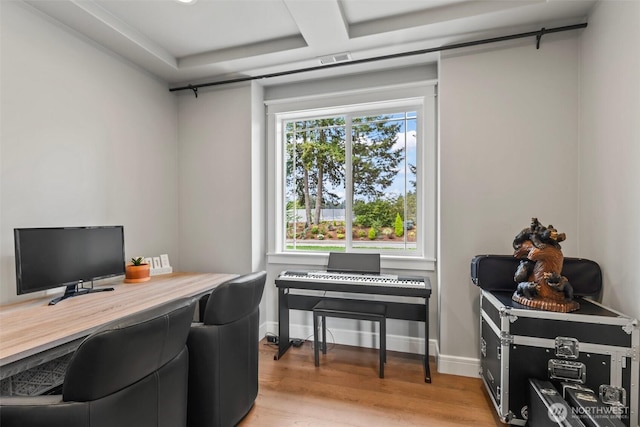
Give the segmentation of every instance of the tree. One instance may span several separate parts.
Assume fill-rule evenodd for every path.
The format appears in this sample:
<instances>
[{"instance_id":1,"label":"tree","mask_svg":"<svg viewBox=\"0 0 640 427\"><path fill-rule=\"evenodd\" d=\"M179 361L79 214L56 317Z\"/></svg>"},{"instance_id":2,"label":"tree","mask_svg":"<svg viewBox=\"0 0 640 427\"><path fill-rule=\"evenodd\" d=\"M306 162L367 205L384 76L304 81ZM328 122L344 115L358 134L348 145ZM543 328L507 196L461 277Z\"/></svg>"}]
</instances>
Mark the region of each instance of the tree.
<instances>
[{"instance_id":1,"label":"tree","mask_svg":"<svg viewBox=\"0 0 640 427\"><path fill-rule=\"evenodd\" d=\"M325 119L291 122L286 123L287 153L288 157L287 166L287 186L292 188L295 180L295 187L296 197L305 208L307 221L307 225L311 222L319 224L321 207L327 203L338 203L340 198L336 195L325 190L325 184L330 183L337 186L344 182L344 134L345 130L343 117ZM315 206L313 218L310 210Z\"/></svg>"},{"instance_id":2,"label":"tree","mask_svg":"<svg viewBox=\"0 0 640 427\"><path fill-rule=\"evenodd\" d=\"M404 149L393 149L397 139L397 135L401 128L401 124L396 121L391 121L385 116L377 116L375 117L365 117L354 119L353 124L352 147L353 156L352 160L353 168L354 195L369 200L374 200L384 195L384 190L392 184L394 178L397 173L396 169L403 157Z\"/></svg>"},{"instance_id":3,"label":"tree","mask_svg":"<svg viewBox=\"0 0 640 427\"><path fill-rule=\"evenodd\" d=\"M346 130L344 117L332 117L319 119L286 122L287 180L287 188L295 192L295 196L306 209L307 225L311 222L319 225L322 206L341 203L341 198L329 189L345 187L345 134ZM391 185L398 165L402 159L403 149L393 149L401 125L385 116L354 118L352 137L352 153L354 192L354 197L363 200L374 200L383 195L385 189ZM310 215L314 207L314 217Z\"/></svg>"},{"instance_id":4,"label":"tree","mask_svg":"<svg viewBox=\"0 0 640 427\"><path fill-rule=\"evenodd\" d=\"M417 199L415 191L410 191L405 194L405 196L401 195L397 197L394 202L393 207L394 210L393 213L399 213L405 218L414 222L418 219L416 218L417 210Z\"/></svg>"}]
</instances>

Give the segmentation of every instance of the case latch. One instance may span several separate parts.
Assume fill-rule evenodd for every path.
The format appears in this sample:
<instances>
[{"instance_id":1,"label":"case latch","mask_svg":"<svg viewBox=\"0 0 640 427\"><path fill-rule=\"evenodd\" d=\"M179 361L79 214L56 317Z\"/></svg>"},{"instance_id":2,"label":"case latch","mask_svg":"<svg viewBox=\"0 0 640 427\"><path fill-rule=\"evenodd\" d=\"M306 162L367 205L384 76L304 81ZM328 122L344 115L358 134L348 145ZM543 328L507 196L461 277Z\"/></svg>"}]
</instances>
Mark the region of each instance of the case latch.
<instances>
[{"instance_id":1,"label":"case latch","mask_svg":"<svg viewBox=\"0 0 640 427\"><path fill-rule=\"evenodd\" d=\"M487 346L486 342L484 338L481 338L481 353L483 357L486 357L487 355Z\"/></svg>"},{"instance_id":2,"label":"case latch","mask_svg":"<svg viewBox=\"0 0 640 427\"><path fill-rule=\"evenodd\" d=\"M621 387L617 387L610 385L606 385L604 384L599 386L599 395L602 402L608 405L617 406L626 406L626 390Z\"/></svg>"},{"instance_id":3,"label":"case latch","mask_svg":"<svg viewBox=\"0 0 640 427\"><path fill-rule=\"evenodd\" d=\"M555 379L583 384L586 382L586 366L584 363L570 360L550 359L548 362L548 373L550 379Z\"/></svg>"},{"instance_id":4,"label":"case latch","mask_svg":"<svg viewBox=\"0 0 640 427\"><path fill-rule=\"evenodd\" d=\"M568 359L577 359L579 355L579 342L577 339L568 337L559 337L561 336L555 338L555 352L556 356Z\"/></svg>"}]
</instances>

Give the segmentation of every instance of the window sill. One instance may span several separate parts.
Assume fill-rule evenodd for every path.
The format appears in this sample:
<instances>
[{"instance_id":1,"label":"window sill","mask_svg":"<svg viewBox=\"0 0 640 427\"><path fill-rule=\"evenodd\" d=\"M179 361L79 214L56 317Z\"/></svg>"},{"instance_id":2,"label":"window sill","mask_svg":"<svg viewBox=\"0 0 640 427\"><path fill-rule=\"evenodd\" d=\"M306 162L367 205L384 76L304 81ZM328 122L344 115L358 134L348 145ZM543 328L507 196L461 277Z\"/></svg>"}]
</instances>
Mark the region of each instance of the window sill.
<instances>
[{"instance_id":1,"label":"window sill","mask_svg":"<svg viewBox=\"0 0 640 427\"><path fill-rule=\"evenodd\" d=\"M322 270L326 267L328 260L328 253L309 253L277 252L277 253L267 253L267 263L272 264L300 265L315 266ZM435 271L436 260L418 257L398 256L383 255L381 257L381 269L386 270L400 270Z\"/></svg>"}]
</instances>

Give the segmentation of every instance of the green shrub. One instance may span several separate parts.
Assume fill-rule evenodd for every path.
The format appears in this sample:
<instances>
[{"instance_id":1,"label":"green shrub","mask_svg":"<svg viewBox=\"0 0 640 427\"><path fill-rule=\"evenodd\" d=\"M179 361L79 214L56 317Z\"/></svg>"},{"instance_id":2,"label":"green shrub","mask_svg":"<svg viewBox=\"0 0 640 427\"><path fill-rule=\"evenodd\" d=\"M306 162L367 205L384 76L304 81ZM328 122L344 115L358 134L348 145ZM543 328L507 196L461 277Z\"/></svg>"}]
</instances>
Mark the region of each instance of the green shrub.
<instances>
[{"instance_id":1,"label":"green shrub","mask_svg":"<svg viewBox=\"0 0 640 427\"><path fill-rule=\"evenodd\" d=\"M317 235L319 232L319 227L317 225L313 225L310 231L311 233L312 234Z\"/></svg>"},{"instance_id":2,"label":"green shrub","mask_svg":"<svg viewBox=\"0 0 640 427\"><path fill-rule=\"evenodd\" d=\"M389 200L376 200L369 202L365 202L361 200L356 200L353 207L353 210L356 216L354 223L361 226L369 227L377 223L381 226L391 226L393 221L393 212L397 212Z\"/></svg>"},{"instance_id":3,"label":"green shrub","mask_svg":"<svg viewBox=\"0 0 640 427\"><path fill-rule=\"evenodd\" d=\"M317 237L318 240L324 240L325 236L322 234L318 234Z\"/></svg>"},{"instance_id":4,"label":"green shrub","mask_svg":"<svg viewBox=\"0 0 640 427\"><path fill-rule=\"evenodd\" d=\"M396 215L395 224L395 233L397 237L402 237L404 232L403 222L401 217L399 213Z\"/></svg>"},{"instance_id":5,"label":"green shrub","mask_svg":"<svg viewBox=\"0 0 640 427\"><path fill-rule=\"evenodd\" d=\"M370 227L368 234L368 238L371 240L375 240L377 236L377 233L374 227L372 227L371 229Z\"/></svg>"},{"instance_id":6,"label":"green shrub","mask_svg":"<svg viewBox=\"0 0 640 427\"><path fill-rule=\"evenodd\" d=\"M367 234L364 230L360 229L362 230L358 230L357 235L357 236L363 238L361 237L365 237Z\"/></svg>"},{"instance_id":7,"label":"green shrub","mask_svg":"<svg viewBox=\"0 0 640 427\"><path fill-rule=\"evenodd\" d=\"M337 236L338 239L344 239L345 237L345 235L341 233L338 233Z\"/></svg>"}]
</instances>

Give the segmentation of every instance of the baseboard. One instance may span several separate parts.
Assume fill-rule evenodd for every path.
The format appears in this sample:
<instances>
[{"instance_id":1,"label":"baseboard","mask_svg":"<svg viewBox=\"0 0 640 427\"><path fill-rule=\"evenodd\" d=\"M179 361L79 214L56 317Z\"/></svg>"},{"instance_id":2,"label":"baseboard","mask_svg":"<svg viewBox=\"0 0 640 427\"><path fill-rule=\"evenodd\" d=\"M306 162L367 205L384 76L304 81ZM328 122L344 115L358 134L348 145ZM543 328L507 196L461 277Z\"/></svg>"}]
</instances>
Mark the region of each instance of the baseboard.
<instances>
[{"instance_id":1,"label":"baseboard","mask_svg":"<svg viewBox=\"0 0 640 427\"><path fill-rule=\"evenodd\" d=\"M327 342L371 348L377 348L378 338L376 334L370 332L331 328L327 328ZM387 349L391 351L396 351L417 354L424 354L424 338L419 338L387 334ZM294 339L313 340L313 330L312 326L290 324L290 338ZM267 333L278 335L278 322L265 322L260 327L260 337L264 337ZM431 339L429 342L429 356L438 360L438 348L436 339Z\"/></svg>"},{"instance_id":2,"label":"baseboard","mask_svg":"<svg viewBox=\"0 0 640 427\"><path fill-rule=\"evenodd\" d=\"M274 323L272 322L264 322L260 324L259 331L259 339L260 339L264 338L267 333L273 334L277 334L278 333L273 330L277 331L277 326L274 330L273 328L268 328L268 323Z\"/></svg>"},{"instance_id":3,"label":"baseboard","mask_svg":"<svg viewBox=\"0 0 640 427\"><path fill-rule=\"evenodd\" d=\"M440 354L437 360L437 368L439 373L464 376L469 377L479 377L480 363L479 359L454 356Z\"/></svg>"},{"instance_id":4,"label":"baseboard","mask_svg":"<svg viewBox=\"0 0 640 427\"><path fill-rule=\"evenodd\" d=\"M480 361L478 359L454 356L440 354L437 340L429 339L429 355L437 361L437 369L439 373L471 377L479 377ZM354 345L373 348L377 345L377 335L369 332L330 328L328 328L328 341L346 345ZM418 354L424 354L424 339L412 337L393 335L387 335L387 350ZM309 326L291 324L290 329L290 337L308 340L313 339L313 328ZM265 322L260 325L260 338L264 337L268 333L278 335L278 322Z\"/></svg>"}]
</instances>

